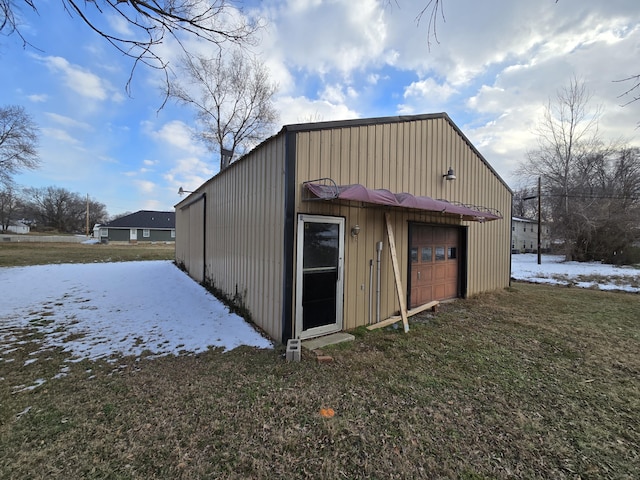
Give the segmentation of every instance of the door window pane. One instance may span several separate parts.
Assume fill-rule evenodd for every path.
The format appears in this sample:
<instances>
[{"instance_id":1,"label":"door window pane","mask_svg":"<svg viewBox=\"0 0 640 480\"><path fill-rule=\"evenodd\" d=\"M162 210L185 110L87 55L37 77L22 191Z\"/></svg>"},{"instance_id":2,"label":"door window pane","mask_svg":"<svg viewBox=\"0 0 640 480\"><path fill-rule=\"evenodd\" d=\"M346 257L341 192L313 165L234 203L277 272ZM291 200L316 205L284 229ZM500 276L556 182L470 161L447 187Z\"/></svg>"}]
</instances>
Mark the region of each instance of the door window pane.
<instances>
[{"instance_id":1,"label":"door window pane","mask_svg":"<svg viewBox=\"0 0 640 480\"><path fill-rule=\"evenodd\" d=\"M431 262L432 260L432 247L423 247L422 249L422 253L421 258L422 262Z\"/></svg>"},{"instance_id":2,"label":"door window pane","mask_svg":"<svg viewBox=\"0 0 640 480\"><path fill-rule=\"evenodd\" d=\"M443 246L436 246L435 251L435 260L438 261L442 261L446 259L445 254L445 247Z\"/></svg>"},{"instance_id":3,"label":"door window pane","mask_svg":"<svg viewBox=\"0 0 640 480\"><path fill-rule=\"evenodd\" d=\"M457 257L457 251L456 247L449 247L448 250L448 258L451 259L456 259Z\"/></svg>"},{"instance_id":4,"label":"door window pane","mask_svg":"<svg viewBox=\"0 0 640 480\"><path fill-rule=\"evenodd\" d=\"M303 268L307 269L309 268L332 267L337 268L338 262L339 238L339 224L325 223L306 222L304 225L304 240L303 263Z\"/></svg>"},{"instance_id":5,"label":"door window pane","mask_svg":"<svg viewBox=\"0 0 640 480\"><path fill-rule=\"evenodd\" d=\"M416 247L412 247L410 251L411 264L412 263L417 263L418 261L418 250Z\"/></svg>"}]
</instances>

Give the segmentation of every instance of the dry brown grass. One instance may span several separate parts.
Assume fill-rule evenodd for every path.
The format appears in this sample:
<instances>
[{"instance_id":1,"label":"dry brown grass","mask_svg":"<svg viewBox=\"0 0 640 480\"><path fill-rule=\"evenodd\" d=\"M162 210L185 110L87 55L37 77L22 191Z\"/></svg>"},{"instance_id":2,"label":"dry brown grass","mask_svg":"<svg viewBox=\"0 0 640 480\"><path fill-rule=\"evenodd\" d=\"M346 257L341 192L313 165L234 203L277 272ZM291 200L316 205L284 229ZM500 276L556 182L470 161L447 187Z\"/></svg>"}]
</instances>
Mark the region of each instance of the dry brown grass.
<instances>
[{"instance_id":1,"label":"dry brown grass","mask_svg":"<svg viewBox=\"0 0 640 480\"><path fill-rule=\"evenodd\" d=\"M518 284L512 289L445 305L437 315L424 314L413 321L408 335L392 328L374 332L356 331L356 341L325 350L335 361L318 365L307 351L301 363L285 363L281 351L259 351L244 347L225 353L214 351L199 355L151 359L121 358L114 363L85 361L72 363L63 351L37 352L36 330L2 331L0 350L0 478L176 478L187 479L212 478L459 478L470 479L509 478L632 479L640 469L640 295ZM322 407L336 410L333 419L319 415ZM46 382L32 390L18 391L40 379Z\"/></svg>"},{"instance_id":2,"label":"dry brown grass","mask_svg":"<svg viewBox=\"0 0 640 480\"><path fill-rule=\"evenodd\" d=\"M175 256L175 245L171 243L163 243L113 244L38 243L28 243L9 242L0 244L0 267L13 266L22 266L57 263L86 263L132 261L147 260L173 260Z\"/></svg>"}]
</instances>

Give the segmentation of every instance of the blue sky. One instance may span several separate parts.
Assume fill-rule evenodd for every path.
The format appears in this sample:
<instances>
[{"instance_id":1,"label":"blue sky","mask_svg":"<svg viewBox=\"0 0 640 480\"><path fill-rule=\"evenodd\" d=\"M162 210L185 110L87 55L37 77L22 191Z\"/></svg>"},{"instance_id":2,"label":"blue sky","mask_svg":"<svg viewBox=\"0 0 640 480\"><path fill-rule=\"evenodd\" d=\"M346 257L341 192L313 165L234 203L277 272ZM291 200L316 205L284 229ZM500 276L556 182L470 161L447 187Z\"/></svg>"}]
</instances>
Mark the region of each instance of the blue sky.
<instances>
[{"instance_id":1,"label":"blue sky","mask_svg":"<svg viewBox=\"0 0 640 480\"><path fill-rule=\"evenodd\" d=\"M244 13L266 19L254 52L264 61L279 89L274 102L280 114L279 126L314 119L322 121L390 115L447 112L502 177L514 188L520 186L513 172L528 151L536 146L535 128L549 99L575 76L584 82L592 95L591 105L603 108L599 132L607 141L623 137L630 145L640 145L640 101L623 108L625 84L613 82L640 73L640 9L637 0L571 0L527 2L504 0L444 0L445 21L438 24L438 41L427 45L427 21L416 24L416 16L427 1L343 0L267 0L244 2ZM171 210L178 201L177 188L193 189L217 172L220 160L192 137L193 111L169 102L162 110L159 73L142 67L135 70L130 97L124 89L133 63L64 10L60 0L36 2L40 14L21 10L22 35L35 47L24 47L16 35L0 37L0 105L22 105L40 127L41 168L15 177L19 185L36 187L56 185L104 203L111 215L143 209ZM160 49L165 59L175 63L181 52L171 40ZM210 47L191 40L186 45L201 52Z\"/></svg>"}]
</instances>

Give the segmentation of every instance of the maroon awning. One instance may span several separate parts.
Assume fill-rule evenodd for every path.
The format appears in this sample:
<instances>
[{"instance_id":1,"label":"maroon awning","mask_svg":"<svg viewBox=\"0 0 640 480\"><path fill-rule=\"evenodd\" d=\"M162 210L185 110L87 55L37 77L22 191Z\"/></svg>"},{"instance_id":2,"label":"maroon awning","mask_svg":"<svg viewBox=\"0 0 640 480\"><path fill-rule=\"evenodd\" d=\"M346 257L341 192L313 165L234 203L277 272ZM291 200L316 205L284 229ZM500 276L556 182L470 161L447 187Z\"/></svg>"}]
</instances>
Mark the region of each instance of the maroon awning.
<instances>
[{"instance_id":1,"label":"maroon awning","mask_svg":"<svg viewBox=\"0 0 640 480\"><path fill-rule=\"evenodd\" d=\"M303 183L304 188L314 196L308 199L321 200L341 200L356 201L378 205L411 209L421 210L459 216L464 220L481 222L495 220L503 218L498 211L487 208L453 203L441 199L437 200L426 196L415 196L409 193L401 193L395 194L385 189L369 189L360 184L342 185L337 185L333 182L315 183L319 181L312 181Z\"/></svg>"}]
</instances>

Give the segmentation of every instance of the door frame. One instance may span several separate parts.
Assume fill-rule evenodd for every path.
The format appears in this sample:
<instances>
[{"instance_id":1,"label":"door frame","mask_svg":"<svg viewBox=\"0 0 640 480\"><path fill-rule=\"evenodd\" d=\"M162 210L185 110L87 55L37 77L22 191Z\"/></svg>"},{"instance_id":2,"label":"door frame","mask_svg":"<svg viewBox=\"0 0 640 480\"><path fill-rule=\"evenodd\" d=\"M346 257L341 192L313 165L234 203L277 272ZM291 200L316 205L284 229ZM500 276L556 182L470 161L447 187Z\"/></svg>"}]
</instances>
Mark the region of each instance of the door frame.
<instances>
[{"instance_id":1,"label":"door frame","mask_svg":"<svg viewBox=\"0 0 640 480\"><path fill-rule=\"evenodd\" d=\"M296 277L295 300L295 331L294 338L305 339L342 331L343 325L344 279L345 222L345 217L303 214L298 214L297 227L296 256ZM329 223L339 225L338 244L338 278L336 284L336 322L334 323L303 330L303 308L302 304L303 286L304 223Z\"/></svg>"}]
</instances>

